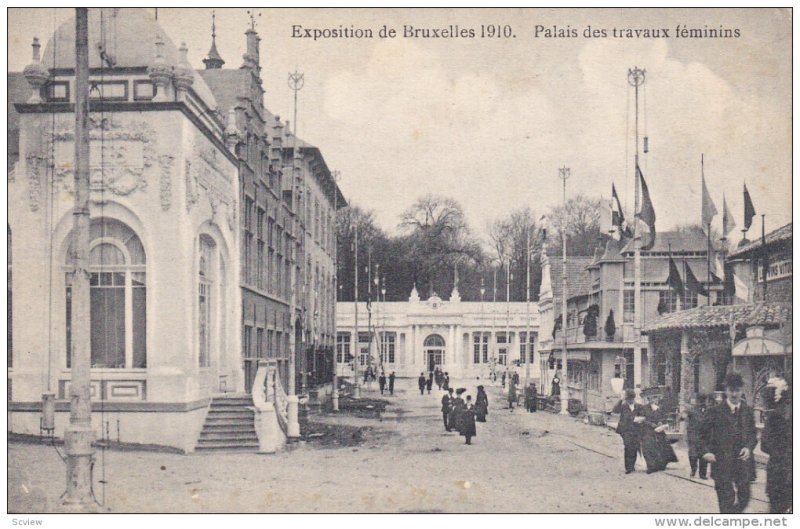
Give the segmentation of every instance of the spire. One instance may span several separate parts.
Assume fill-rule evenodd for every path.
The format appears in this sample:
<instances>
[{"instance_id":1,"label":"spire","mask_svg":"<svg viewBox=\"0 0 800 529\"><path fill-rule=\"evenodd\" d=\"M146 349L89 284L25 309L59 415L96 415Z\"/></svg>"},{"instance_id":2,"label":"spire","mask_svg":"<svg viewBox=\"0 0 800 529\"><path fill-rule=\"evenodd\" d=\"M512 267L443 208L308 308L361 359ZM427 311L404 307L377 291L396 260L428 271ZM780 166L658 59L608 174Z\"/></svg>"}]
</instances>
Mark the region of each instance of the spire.
<instances>
[{"instance_id":1,"label":"spire","mask_svg":"<svg viewBox=\"0 0 800 529\"><path fill-rule=\"evenodd\" d=\"M250 27L245 31L246 39L246 52L243 56L244 62L241 68L249 69L258 75L260 71L259 44L261 39L256 31L256 16L253 12L247 11L250 18ZM260 12L257 16L260 17Z\"/></svg>"},{"instance_id":2,"label":"spire","mask_svg":"<svg viewBox=\"0 0 800 529\"><path fill-rule=\"evenodd\" d=\"M212 9L212 42L211 47L206 58L202 59L207 69L221 69L225 62L218 53L216 45L215 11Z\"/></svg>"}]
</instances>

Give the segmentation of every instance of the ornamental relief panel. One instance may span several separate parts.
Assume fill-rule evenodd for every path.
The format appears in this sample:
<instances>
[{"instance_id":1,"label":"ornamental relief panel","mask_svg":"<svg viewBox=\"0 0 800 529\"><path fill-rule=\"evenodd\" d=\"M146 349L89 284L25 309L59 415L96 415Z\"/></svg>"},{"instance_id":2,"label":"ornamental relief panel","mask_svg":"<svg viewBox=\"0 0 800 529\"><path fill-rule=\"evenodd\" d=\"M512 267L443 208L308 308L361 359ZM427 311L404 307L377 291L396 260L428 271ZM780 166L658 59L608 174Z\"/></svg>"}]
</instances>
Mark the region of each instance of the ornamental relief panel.
<instances>
[{"instance_id":1,"label":"ornamental relief panel","mask_svg":"<svg viewBox=\"0 0 800 529\"><path fill-rule=\"evenodd\" d=\"M113 116L103 116L92 114L89 120L90 154L90 179L91 201L104 202L108 195L127 196L139 191L146 192L148 181L154 171L158 171L161 208L167 210L171 203L171 175L174 156L166 154L159 156L155 147L157 138L153 127L144 120L123 121ZM39 139L39 145L27 156L31 209L38 208L42 176L49 172L50 160L54 160L52 167L53 186L74 194L74 123L62 121L54 126L44 123L32 131Z\"/></svg>"},{"instance_id":2,"label":"ornamental relief panel","mask_svg":"<svg viewBox=\"0 0 800 529\"><path fill-rule=\"evenodd\" d=\"M202 191L208 198L212 213L212 222L219 223L219 215L224 215L228 228L233 231L236 226L236 215L234 197L231 188L231 179L219 168L222 162L220 154L213 147L201 145L196 141L191 147L191 157L185 161L186 209L188 213L198 201Z\"/></svg>"}]
</instances>

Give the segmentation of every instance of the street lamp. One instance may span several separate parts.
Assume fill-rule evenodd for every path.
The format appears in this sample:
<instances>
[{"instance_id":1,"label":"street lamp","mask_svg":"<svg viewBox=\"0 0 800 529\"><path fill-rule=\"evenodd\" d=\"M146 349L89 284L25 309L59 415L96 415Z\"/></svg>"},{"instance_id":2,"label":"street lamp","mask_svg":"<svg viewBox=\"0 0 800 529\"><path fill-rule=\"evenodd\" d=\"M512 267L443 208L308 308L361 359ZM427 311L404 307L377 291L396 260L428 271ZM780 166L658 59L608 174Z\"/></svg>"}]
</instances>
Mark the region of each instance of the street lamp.
<instances>
[{"instance_id":1,"label":"street lamp","mask_svg":"<svg viewBox=\"0 0 800 529\"><path fill-rule=\"evenodd\" d=\"M563 387L561 398L561 414L568 414L568 401L569 397L568 392L567 376L568 372L567 347L567 265L566 242L566 181L570 176L570 169L565 166L559 169L559 177L562 181L563 187L563 194L564 214L562 217L561 235L562 235L562 334L562 374L561 378Z\"/></svg>"},{"instance_id":2,"label":"street lamp","mask_svg":"<svg viewBox=\"0 0 800 529\"><path fill-rule=\"evenodd\" d=\"M480 288L481 314L479 328L478 356L478 360L480 367L481 377L484 373L484 358L483 354L484 340L484 333L483 329L484 319L484 296L485 292L484 279L482 275Z\"/></svg>"}]
</instances>

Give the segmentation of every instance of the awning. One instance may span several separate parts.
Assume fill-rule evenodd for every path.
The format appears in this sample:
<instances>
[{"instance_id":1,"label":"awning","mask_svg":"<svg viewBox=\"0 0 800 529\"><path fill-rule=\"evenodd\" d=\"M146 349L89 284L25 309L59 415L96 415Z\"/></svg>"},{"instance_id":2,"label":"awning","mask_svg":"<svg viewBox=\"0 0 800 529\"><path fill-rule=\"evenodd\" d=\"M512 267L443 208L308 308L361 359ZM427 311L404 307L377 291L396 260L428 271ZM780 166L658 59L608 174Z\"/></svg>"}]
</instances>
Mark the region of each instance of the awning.
<instances>
[{"instance_id":1,"label":"awning","mask_svg":"<svg viewBox=\"0 0 800 529\"><path fill-rule=\"evenodd\" d=\"M791 353L791 348L776 340L764 337L751 337L740 341L734 345L732 356L745 357L770 356L783 356Z\"/></svg>"}]
</instances>

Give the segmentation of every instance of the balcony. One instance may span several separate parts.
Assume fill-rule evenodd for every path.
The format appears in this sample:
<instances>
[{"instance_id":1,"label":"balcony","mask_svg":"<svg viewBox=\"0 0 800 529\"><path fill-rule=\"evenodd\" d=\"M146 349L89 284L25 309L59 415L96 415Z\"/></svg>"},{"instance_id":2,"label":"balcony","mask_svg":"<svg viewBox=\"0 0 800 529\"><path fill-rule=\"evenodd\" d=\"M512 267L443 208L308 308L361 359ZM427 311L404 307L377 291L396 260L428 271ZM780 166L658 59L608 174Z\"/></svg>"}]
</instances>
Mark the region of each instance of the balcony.
<instances>
[{"instance_id":1,"label":"balcony","mask_svg":"<svg viewBox=\"0 0 800 529\"><path fill-rule=\"evenodd\" d=\"M586 337L583 332L583 326L574 326L566 329L567 345L582 344L595 344L610 343L622 344L623 343L629 343L634 341L633 323L625 323L617 327L615 334L612 336L607 336L602 328L598 328L598 333L596 336ZM556 332L554 344L561 344L563 339L562 331L560 330Z\"/></svg>"}]
</instances>

